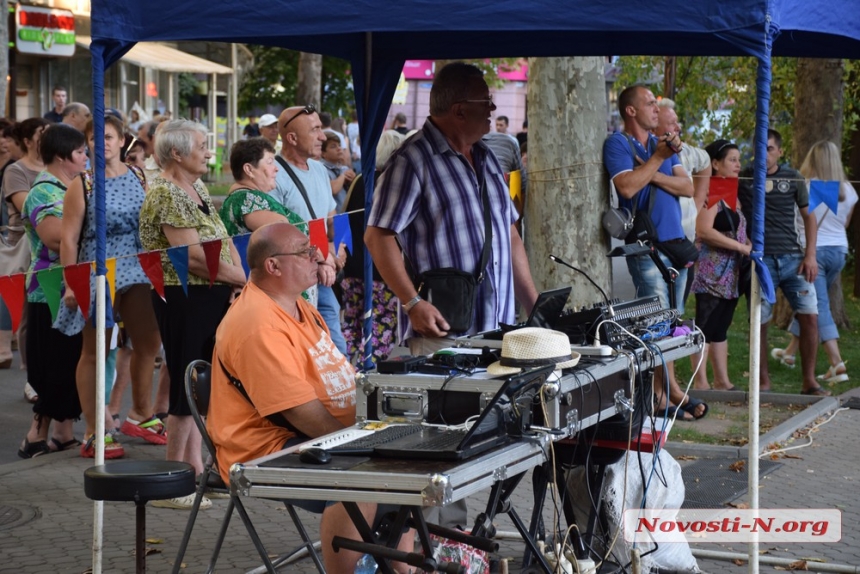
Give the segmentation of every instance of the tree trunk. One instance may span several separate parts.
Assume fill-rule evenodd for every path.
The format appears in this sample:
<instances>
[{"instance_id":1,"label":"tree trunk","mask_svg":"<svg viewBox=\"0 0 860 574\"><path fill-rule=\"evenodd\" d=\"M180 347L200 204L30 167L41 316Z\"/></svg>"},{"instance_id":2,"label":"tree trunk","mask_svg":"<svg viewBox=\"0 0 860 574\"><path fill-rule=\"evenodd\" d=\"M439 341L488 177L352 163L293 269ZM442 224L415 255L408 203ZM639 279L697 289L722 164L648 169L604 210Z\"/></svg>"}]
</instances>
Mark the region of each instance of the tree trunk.
<instances>
[{"instance_id":1,"label":"tree trunk","mask_svg":"<svg viewBox=\"0 0 860 574\"><path fill-rule=\"evenodd\" d=\"M296 105L312 104L320 110L321 99L322 55L301 52L299 58L299 62L297 78L296 99Z\"/></svg>"},{"instance_id":2,"label":"tree trunk","mask_svg":"<svg viewBox=\"0 0 860 574\"><path fill-rule=\"evenodd\" d=\"M9 69L8 50L9 42L9 32L8 27L9 21L8 0L0 0L0 46L4 47L0 51L0 78L5 79L0 82L0 117L10 117L12 108L15 100L14 95L10 95L10 106L6 107L8 83L4 80L8 77Z\"/></svg>"},{"instance_id":3,"label":"tree trunk","mask_svg":"<svg viewBox=\"0 0 860 574\"><path fill-rule=\"evenodd\" d=\"M608 293L611 282L611 262L605 255L610 243L600 224L600 217L608 204L607 182L602 164L602 145L606 135L606 89L603 57L572 57L568 58L530 58L528 102L529 118L529 180L525 211L525 232L531 270L538 290L572 285L571 304L582 305L602 300L601 294L581 275L550 261L547 256L555 254L584 271Z\"/></svg>"},{"instance_id":4,"label":"tree trunk","mask_svg":"<svg viewBox=\"0 0 860 574\"><path fill-rule=\"evenodd\" d=\"M802 58L798 60L795 88L795 105L792 165L799 168L812 145L819 140L831 140L841 149L843 109L843 81L844 67L841 59L808 59ZM774 313L775 324L782 328L786 328L791 319L791 310L780 290ZM845 329L845 315L840 281L830 291L839 290L839 296L835 298L831 297L831 308L838 326Z\"/></svg>"}]
</instances>

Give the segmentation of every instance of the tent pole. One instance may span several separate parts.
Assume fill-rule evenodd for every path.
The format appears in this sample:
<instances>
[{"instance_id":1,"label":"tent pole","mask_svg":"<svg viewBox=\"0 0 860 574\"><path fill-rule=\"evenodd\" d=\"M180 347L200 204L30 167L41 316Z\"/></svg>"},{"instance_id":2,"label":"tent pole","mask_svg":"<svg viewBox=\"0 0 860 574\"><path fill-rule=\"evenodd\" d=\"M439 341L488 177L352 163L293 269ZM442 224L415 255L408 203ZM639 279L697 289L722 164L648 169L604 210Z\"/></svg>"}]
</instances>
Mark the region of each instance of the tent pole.
<instances>
[{"instance_id":1,"label":"tent pole","mask_svg":"<svg viewBox=\"0 0 860 574\"><path fill-rule=\"evenodd\" d=\"M360 366L366 369L373 368L372 357L374 352L372 336L374 319L372 315L374 287L373 280L373 263L369 251L363 246L365 258L364 281L364 307L362 337L364 344L360 346L363 350ZM370 89L372 77L373 36L372 32L365 32L365 59L364 74L365 78L362 98L364 114L367 114L370 108ZM369 212L370 201L373 193L373 180L365 178L365 200L366 206L364 216L364 229L366 229ZM369 157L362 153L362 171L367 174L368 170L364 163ZM361 138L363 143L367 134L362 134ZM371 174L373 169L371 165Z\"/></svg>"},{"instance_id":2,"label":"tent pole","mask_svg":"<svg viewBox=\"0 0 860 574\"><path fill-rule=\"evenodd\" d=\"M749 373L750 371L748 441L748 487L750 495L750 507L753 511L754 518L758 518L759 500L759 453L760 377L760 357L761 339L760 335L761 317L761 287L755 272L757 264L753 262L750 302L750 356ZM757 529L752 529L748 550L749 554L749 574L759 574L759 538Z\"/></svg>"},{"instance_id":3,"label":"tent pole","mask_svg":"<svg viewBox=\"0 0 860 574\"><path fill-rule=\"evenodd\" d=\"M231 43L231 66L233 71L230 77L230 103L228 117L228 123L229 127L228 131L229 143L228 149L239 140L238 119L238 80L236 75L236 71L238 67L238 49L236 43Z\"/></svg>"}]
</instances>

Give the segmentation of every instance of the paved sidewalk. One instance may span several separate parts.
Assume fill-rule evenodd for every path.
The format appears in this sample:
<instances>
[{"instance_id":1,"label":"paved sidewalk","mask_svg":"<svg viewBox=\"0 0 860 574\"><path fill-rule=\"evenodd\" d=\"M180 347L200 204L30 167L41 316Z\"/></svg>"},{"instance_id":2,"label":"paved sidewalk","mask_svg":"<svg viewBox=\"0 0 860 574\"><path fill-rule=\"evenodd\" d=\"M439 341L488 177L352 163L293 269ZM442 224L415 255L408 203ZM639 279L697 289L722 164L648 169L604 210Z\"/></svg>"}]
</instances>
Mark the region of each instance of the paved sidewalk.
<instances>
[{"instance_id":1,"label":"paved sidewalk","mask_svg":"<svg viewBox=\"0 0 860 574\"><path fill-rule=\"evenodd\" d=\"M85 572L92 564L91 542L94 504L83 495L83 472L93 461L82 459L73 451L0 465L0 572L32 573ZM768 508L837 508L843 511L843 538L840 543L767 548L769 556L822 559L830 563L860 566L860 526L856 523L860 512L860 448L857 437L860 426L860 410L845 410L814 433L814 445L791 452L801 458L782 459L783 466L762 480L761 506ZM134 570L134 508L132 503L104 503L104 572L126 573ZM147 557L149 572L169 572L187 520L187 512L147 507L148 538L160 540L147 545L160 551ZM246 505L269 552L276 553L298 543L282 505L271 501L251 500ZM215 500L212 508L201 513L184 562L186 572L204 571L228 501ZM238 517L234 516L218 563L220 572L242 572L259 566L259 558ZM129 460L163 459L164 448L126 437L123 441ZM737 566L727 561L699 560L700 569L710 573L747 571L747 565ZM524 482L515 496L515 506L523 517L531 510L530 489ZM281 570L303 574L315 571L309 561ZM306 526L316 535L318 527L318 516L302 513ZM746 546L722 547L710 544L698 548L746 553ZM505 541L503 556L517 556L521 545ZM485 499L479 496L470 501L471 517L481 510ZM501 531L515 530L505 517L496 526ZM860 397L860 389L848 394ZM811 561L808 570L817 571ZM762 571L773 568L762 565Z\"/></svg>"}]
</instances>

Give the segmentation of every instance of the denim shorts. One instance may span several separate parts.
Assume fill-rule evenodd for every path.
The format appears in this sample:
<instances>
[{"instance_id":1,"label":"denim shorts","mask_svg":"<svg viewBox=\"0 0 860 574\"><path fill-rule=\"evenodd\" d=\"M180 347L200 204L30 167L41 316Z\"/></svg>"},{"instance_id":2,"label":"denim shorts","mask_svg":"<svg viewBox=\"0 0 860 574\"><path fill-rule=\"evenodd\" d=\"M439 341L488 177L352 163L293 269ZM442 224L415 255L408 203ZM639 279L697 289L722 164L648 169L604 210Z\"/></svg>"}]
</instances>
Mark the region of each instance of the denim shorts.
<instances>
[{"instance_id":1,"label":"denim shorts","mask_svg":"<svg viewBox=\"0 0 860 574\"><path fill-rule=\"evenodd\" d=\"M798 314L808 314L817 315L818 309L815 285L796 272L803 260L803 256L799 254L791 254L787 255L763 255L763 261L769 270L775 289L780 287L794 312ZM772 305L762 298L761 307L761 324L767 324L772 318Z\"/></svg>"},{"instance_id":2,"label":"denim shorts","mask_svg":"<svg viewBox=\"0 0 860 574\"><path fill-rule=\"evenodd\" d=\"M627 267L636 290L636 298L658 296L663 309L669 309L669 293L668 284L649 255L626 258ZM681 269L675 283L676 307L681 316L684 311L683 299L688 269ZM668 268L671 264L665 255L659 254L660 259Z\"/></svg>"}]
</instances>

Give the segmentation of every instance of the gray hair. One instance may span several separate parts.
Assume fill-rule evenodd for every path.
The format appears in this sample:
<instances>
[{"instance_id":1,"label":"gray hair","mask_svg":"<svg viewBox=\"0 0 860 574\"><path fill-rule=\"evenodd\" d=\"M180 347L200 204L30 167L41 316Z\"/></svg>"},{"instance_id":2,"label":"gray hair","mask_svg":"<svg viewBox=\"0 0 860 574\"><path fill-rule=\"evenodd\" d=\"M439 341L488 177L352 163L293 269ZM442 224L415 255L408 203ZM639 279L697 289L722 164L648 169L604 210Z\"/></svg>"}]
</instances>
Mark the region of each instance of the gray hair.
<instances>
[{"instance_id":1,"label":"gray hair","mask_svg":"<svg viewBox=\"0 0 860 574\"><path fill-rule=\"evenodd\" d=\"M62 113L62 117L64 118L74 113L81 114L88 108L85 104L78 102L72 102L67 104L64 108Z\"/></svg>"},{"instance_id":2,"label":"gray hair","mask_svg":"<svg viewBox=\"0 0 860 574\"><path fill-rule=\"evenodd\" d=\"M676 105L673 99L664 97L658 100L658 107L662 108L666 108L674 110Z\"/></svg>"},{"instance_id":3,"label":"gray hair","mask_svg":"<svg viewBox=\"0 0 860 574\"><path fill-rule=\"evenodd\" d=\"M461 62L454 62L445 66L436 74L430 95L430 116L436 116L443 115L448 112L453 105L468 98L469 89L471 80L475 78L483 80L483 72L474 65Z\"/></svg>"},{"instance_id":4,"label":"gray hair","mask_svg":"<svg viewBox=\"0 0 860 574\"><path fill-rule=\"evenodd\" d=\"M193 121L180 119L161 122L156 130L155 139L155 154L159 164L165 166L174 161L171 154L174 149L182 157L188 157L192 151L194 131L208 137L208 132L205 126Z\"/></svg>"},{"instance_id":5,"label":"gray hair","mask_svg":"<svg viewBox=\"0 0 860 574\"><path fill-rule=\"evenodd\" d=\"M394 130L386 130L381 134L376 151L376 162L378 167L383 167L390 157L400 146L406 140L405 136Z\"/></svg>"}]
</instances>

